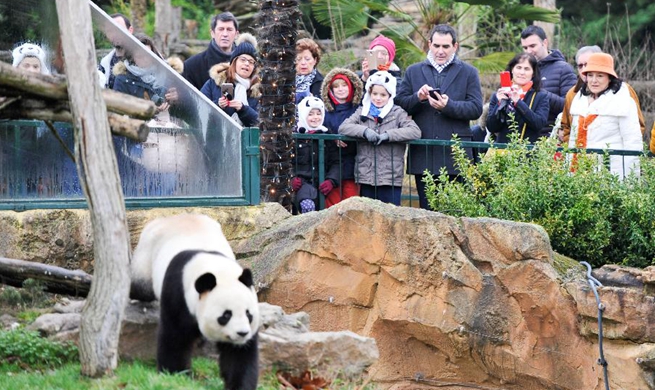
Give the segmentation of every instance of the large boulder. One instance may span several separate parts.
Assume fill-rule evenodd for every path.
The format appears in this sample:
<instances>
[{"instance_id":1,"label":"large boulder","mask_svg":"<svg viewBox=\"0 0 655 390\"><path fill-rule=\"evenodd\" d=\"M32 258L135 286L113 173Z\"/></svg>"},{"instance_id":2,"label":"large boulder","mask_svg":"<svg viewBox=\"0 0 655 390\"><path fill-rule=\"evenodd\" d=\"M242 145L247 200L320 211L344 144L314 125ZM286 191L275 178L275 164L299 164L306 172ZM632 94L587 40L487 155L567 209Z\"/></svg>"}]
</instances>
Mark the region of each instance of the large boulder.
<instances>
[{"instance_id":1,"label":"large boulder","mask_svg":"<svg viewBox=\"0 0 655 390\"><path fill-rule=\"evenodd\" d=\"M262 300L281 306L286 312L304 311L310 315L312 330L331 331L349 329L364 336L374 337L380 350L380 360L370 368L371 379L395 388L416 388L422 385L484 386L486 389L603 389L602 368L596 364L600 355L593 321L596 317L596 303L581 266L571 261L565 266L556 263L546 232L539 226L491 219L455 218L419 209L397 207L362 198L351 198L327 210L291 218L233 246L241 261L253 267ZM605 324L612 338L604 342L612 388L647 389L653 374L647 367L653 362L652 313L655 313L652 295L646 295L645 290L627 290L619 287L601 288L601 298L607 303ZM619 297L629 298L626 308ZM622 289L620 294L610 292L616 288Z\"/></svg>"}]
</instances>

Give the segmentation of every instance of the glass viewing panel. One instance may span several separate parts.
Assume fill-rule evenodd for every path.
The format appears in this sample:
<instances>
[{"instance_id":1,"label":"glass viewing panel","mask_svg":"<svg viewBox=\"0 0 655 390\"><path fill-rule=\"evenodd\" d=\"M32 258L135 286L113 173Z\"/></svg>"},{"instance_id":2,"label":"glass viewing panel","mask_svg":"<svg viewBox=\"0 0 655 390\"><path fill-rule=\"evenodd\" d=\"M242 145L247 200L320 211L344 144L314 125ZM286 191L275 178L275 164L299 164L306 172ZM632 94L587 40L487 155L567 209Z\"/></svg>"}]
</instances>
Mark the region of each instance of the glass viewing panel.
<instances>
[{"instance_id":1,"label":"glass viewing panel","mask_svg":"<svg viewBox=\"0 0 655 390\"><path fill-rule=\"evenodd\" d=\"M243 197L241 127L185 80L163 60L156 56L132 35L114 23L108 15L90 1L96 47L99 53L97 63L112 50L122 51L129 64L142 81L147 81L154 92L146 95L159 106L163 96L178 95L169 101L170 105L149 122L150 132L147 140L141 143L117 136L112 136L124 193L128 198L155 197ZM0 199L79 199L83 197L74 163L51 130L41 121L0 121ZM52 50L59 47L59 33L55 3L50 0L29 0L18 2L11 0L0 0L0 16L13 23L13 31L6 30L0 33L0 49L5 50L3 60L11 62L10 50L27 41L41 45L46 53L45 61L52 74L63 74L58 54ZM73 151L73 131L70 124L58 123L54 126L60 138L69 150Z\"/></svg>"}]
</instances>

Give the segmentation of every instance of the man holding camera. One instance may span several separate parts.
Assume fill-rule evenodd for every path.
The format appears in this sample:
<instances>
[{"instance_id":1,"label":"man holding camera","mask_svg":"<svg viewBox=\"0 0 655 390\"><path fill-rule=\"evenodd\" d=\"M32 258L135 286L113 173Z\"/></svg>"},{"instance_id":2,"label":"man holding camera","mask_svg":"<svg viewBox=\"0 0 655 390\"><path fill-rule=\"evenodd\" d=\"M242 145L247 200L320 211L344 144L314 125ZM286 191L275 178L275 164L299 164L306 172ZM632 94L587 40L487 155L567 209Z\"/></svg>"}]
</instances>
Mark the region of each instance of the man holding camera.
<instances>
[{"instance_id":1,"label":"man holding camera","mask_svg":"<svg viewBox=\"0 0 655 390\"><path fill-rule=\"evenodd\" d=\"M478 119L481 115L483 106L481 88L477 69L457 58L456 52L458 48L457 35L454 29L448 25L441 24L433 27L430 33L429 48L426 60L410 66L407 70L400 86L395 102L409 113L422 131L422 139L450 140L455 134L461 141L471 141L471 133L469 121ZM438 175L441 168L445 167L450 179L455 181L458 177L458 172L454 165L451 147L416 145L410 145L410 150L407 173L415 175L418 194L421 208L429 209L423 179L424 171L428 170L432 175ZM472 159L472 149L465 149L468 156Z\"/></svg>"}]
</instances>

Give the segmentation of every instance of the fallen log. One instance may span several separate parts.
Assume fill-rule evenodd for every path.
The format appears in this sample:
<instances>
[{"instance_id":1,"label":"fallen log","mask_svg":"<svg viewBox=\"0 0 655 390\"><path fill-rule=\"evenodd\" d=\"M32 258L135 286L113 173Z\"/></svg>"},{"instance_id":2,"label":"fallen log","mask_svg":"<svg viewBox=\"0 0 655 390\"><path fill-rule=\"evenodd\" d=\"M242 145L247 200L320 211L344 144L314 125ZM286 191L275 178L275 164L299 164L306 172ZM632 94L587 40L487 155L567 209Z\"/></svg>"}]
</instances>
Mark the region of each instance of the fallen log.
<instances>
[{"instance_id":1,"label":"fallen log","mask_svg":"<svg viewBox=\"0 0 655 390\"><path fill-rule=\"evenodd\" d=\"M45 292L85 298L88 295L93 277L85 272L80 270L69 270L61 267L29 261L0 257L0 283L11 286L21 288L25 280L32 279L42 282ZM132 285L130 293L130 298L146 302L154 300L154 296L151 291L140 286Z\"/></svg>"},{"instance_id":2,"label":"fallen log","mask_svg":"<svg viewBox=\"0 0 655 390\"><path fill-rule=\"evenodd\" d=\"M62 101L68 101L68 96L67 83L65 78L26 72L13 67L9 64L0 62L0 86L8 87L14 90L12 96L16 94L16 90L21 91L29 97L37 96L53 100ZM102 94L108 111L140 119L150 119L156 114L156 106L154 102L111 90L103 89Z\"/></svg>"},{"instance_id":3,"label":"fallen log","mask_svg":"<svg viewBox=\"0 0 655 390\"><path fill-rule=\"evenodd\" d=\"M7 119L21 119L28 118L38 120L57 122L72 122L72 115L68 108L68 104L63 102L47 102L35 99L24 99L10 98L15 100L0 109L0 118ZM107 117L111 130L113 134L123 136L143 143L147 138L149 132L149 128L144 120L130 118L129 116L116 113L108 112Z\"/></svg>"}]
</instances>

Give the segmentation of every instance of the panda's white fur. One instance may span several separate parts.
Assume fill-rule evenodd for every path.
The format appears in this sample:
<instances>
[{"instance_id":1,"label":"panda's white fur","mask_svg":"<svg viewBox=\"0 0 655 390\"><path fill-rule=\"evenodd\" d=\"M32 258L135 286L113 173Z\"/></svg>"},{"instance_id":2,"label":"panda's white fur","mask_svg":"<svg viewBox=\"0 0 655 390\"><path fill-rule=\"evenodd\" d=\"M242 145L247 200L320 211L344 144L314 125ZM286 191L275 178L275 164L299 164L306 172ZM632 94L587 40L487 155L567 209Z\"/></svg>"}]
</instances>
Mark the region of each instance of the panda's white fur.
<instances>
[{"instance_id":1,"label":"panda's white fur","mask_svg":"<svg viewBox=\"0 0 655 390\"><path fill-rule=\"evenodd\" d=\"M131 265L133 278L145 281L152 281L154 291L156 298L160 299L163 280L167 268L174 255L183 251L191 249L207 251L215 251L221 253L228 259L235 259L233 252L222 231L221 224L205 215L197 214L180 214L172 216L157 218L147 223L141 233L138 244L134 251ZM225 266L231 278L234 272L241 272L241 267L235 262L225 262L220 266ZM195 273L199 272L196 266Z\"/></svg>"},{"instance_id":2,"label":"panda's white fur","mask_svg":"<svg viewBox=\"0 0 655 390\"><path fill-rule=\"evenodd\" d=\"M207 216L196 214L181 214L155 219L145 226L133 254L131 267L134 289L135 283L151 287L155 297L160 301L161 313L158 346L158 368L173 372L188 370L191 354L186 349L192 349L191 334L199 332L207 339L217 343L220 353L221 374L228 385L235 388L251 388L253 380L256 387L257 357L257 332L260 324L257 297L252 281L250 270L245 270L238 264L219 223ZM235 363L230 360L239 359L248 361ZM184 349L183 353L173 349ZM175 357L178 353L184 357Z\"/></svg>"}]
</instances>

